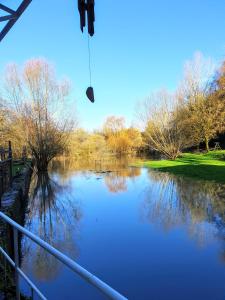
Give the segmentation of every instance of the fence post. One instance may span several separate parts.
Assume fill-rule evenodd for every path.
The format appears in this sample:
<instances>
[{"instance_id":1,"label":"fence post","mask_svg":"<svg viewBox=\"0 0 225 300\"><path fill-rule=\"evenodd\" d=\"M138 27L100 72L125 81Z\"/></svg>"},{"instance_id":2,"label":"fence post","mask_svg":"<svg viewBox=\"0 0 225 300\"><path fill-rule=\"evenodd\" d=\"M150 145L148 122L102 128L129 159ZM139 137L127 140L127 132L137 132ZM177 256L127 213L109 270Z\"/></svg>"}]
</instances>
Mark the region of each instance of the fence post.
<instances>
[{"instance_id":1,"label":"fence post","mask_svg":"<svg viewBox=\"0 0 225 300\"><path fill-rule=\"evenodd\" d=\"M27 151L26 146L23 146L22 151L22 160L25 162L27 158Z\"/></svg>"},{"instance_id":2,"label":"fence post","mask_svg":"<svg viewBox=\"0 0 225 300\"><path fill-rule=\"evenodd\" d=\"M0 147L0 160L3 161L3 149L4 148Z\"/></svg>"},{"instance_id":3,"label":"fence post","mask_svg":"<svg viewBox=\"0 0 225 300\"><path fill-rule=\"evenodd\" d=\"M12 173L13 162L12 159L12 152L11 141L9 141L8 144L8 157L10 166L9 170L10 168L9 172L11 173L9 174L10 180L10 187L12 184L12 176L13 178Z\"/></svg>"},{"instance_id":4,"label":"fence post","mask_svg":"<svg viewBox=\"0 0 225 300\"><path fill-rule=\"evenodd\" d=\"M3 174L2 169L0 164L0 208L1 206L1 198L4 190L3 183Z\"/></svg>"}]
</instances>

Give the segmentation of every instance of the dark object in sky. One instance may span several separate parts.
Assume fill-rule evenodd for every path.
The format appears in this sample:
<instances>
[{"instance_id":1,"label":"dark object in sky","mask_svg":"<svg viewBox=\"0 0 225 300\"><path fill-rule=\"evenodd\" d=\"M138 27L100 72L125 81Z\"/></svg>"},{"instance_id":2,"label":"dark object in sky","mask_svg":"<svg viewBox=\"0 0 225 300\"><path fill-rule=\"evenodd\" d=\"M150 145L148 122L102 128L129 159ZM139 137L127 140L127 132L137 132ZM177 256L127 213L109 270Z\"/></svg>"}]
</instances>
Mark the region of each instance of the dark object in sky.
<instances>
[{"instance_id":1,"label":"dark object in sky","mask_svg":"<svg viewBox=\"0 0 225 300\"><path fill-rule=\"evenodd\" d=\"M90 100L93 104L95 100L94 97L94 93L93 86L92 88L91 86L87 88L86 93L87 96L89 100Z\"/></svg>"},{"instance_id":2,"label":"dark object in sky","mask_svg":"<svg viewBox=\"0 0 225 300\"><path fill-rule=\"evenodd\" d=\"M1 0L0 3L0 11L3 11L7 13L6 15L0 17L0 22L6 22L5 26L4 26L0 32L0 43L5 36L13 26L26 9L32 1L33 0L22 0L20 6L16 9L18 10L14 10L5 5L1 4Z\"/></svg>"},{"instance_id":3,"label":"dark object in sky","mask_svg":"<svg viewBox=\"0 0 225 300\"><path fill-rule=\"evenodd\" d=\"M94 10L95 0L78 0L78 8L80 15L80 26L82 33L83 31L83 30L86 25L86 11L87 13L88 28L88 32L92 37L94 34L94 27L95 15Z\"/></svg>"}]
</instances>

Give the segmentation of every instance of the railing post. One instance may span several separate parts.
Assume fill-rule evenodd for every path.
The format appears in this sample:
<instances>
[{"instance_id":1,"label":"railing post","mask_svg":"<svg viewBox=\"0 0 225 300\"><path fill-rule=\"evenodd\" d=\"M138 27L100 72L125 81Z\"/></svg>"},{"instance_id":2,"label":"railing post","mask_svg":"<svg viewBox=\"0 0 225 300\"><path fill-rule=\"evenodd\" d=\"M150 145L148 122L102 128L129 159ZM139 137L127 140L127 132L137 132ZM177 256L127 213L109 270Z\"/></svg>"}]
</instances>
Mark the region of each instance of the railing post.
<instances>
[{"instance_id":1,"label":"railing post","mask_svg":"<svg viewBox=\"0 0 225 300\"><path fill-rule=\"evenodd\" d=\"M15 276L16 292L16 299L19 300L20 300L20 296L19 279L19 274L17 269L19 266L19 261L18 244L18 230L14 227L13 228L14 247L14 254L15 270Z\"/></svg>"}]
</instances>

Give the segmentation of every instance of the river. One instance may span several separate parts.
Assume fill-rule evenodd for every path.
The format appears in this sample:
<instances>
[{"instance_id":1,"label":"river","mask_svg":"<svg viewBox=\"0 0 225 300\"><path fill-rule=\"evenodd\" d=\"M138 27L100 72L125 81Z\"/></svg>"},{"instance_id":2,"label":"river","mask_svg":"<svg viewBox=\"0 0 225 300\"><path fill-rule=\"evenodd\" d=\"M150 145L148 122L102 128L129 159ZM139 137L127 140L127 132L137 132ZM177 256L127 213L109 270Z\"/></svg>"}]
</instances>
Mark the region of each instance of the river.
<instances>
[{"instance_id":1,"label":"river","mask_svg":"<svg viewBox=\"0 0 225 300\"><path fill-rule=\"evenodd\" d=\"M225 299L225 186L208 181L196 181L159 172L144 168L129 167L130 160L97 161L89 163L85 161L80 165L70 160L66 161L54 161L48 174L33 177L26 216L25 227L30 230L89 270L128 298L141 300L188 299L220 300ZM86 300L105 299L100 292L81 279L73 272L24 237L22 243L22 269L33 280L48 299L82 299ZM24 294L29 295L29 288L21 281Z\"/></svg>"}]
</instances>

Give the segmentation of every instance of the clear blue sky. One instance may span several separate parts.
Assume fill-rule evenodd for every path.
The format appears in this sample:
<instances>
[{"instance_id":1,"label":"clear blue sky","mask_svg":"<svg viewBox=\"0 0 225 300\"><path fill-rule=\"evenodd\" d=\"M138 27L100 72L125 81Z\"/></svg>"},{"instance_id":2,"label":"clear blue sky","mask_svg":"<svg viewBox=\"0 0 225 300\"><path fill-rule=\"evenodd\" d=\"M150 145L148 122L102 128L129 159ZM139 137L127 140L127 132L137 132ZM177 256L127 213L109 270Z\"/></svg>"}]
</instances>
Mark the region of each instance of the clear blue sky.
<instances>
[{"instance_id":1,"label":"clear blue sky","mask_svg":"<svg viewBox=\"0 0 225 300\"><path fill-rule=\"evenodd\" d=\"M128 0L96 0L96 34L91 40L93 84L96 96L96 103L92 104L85 98L85 90L89 83L87 44L87 34L82 34L79 28L79 20L77 8L77 0L33 0L28 9L0 45L0 68L2 72L7 62L15 61L21 64L27 59L35 57L45 57L55 64L58 76L69 76L73 85L73 96L76 100L78 110L82 126L90 129L99 127L107 115L124 115L129 123L133 117L136 102L160 87L167 87L172 90L177 84L182 74L182 69L184 61L191 58L196 49L200 51L205 55L213 57L216 61L221 61L225 55L225 0L190 0L186 1L174 0L144 0L140 1ZM1 3L13 3L18 2L13 0L6 0Z\"/></svg>"}]
</instances>

